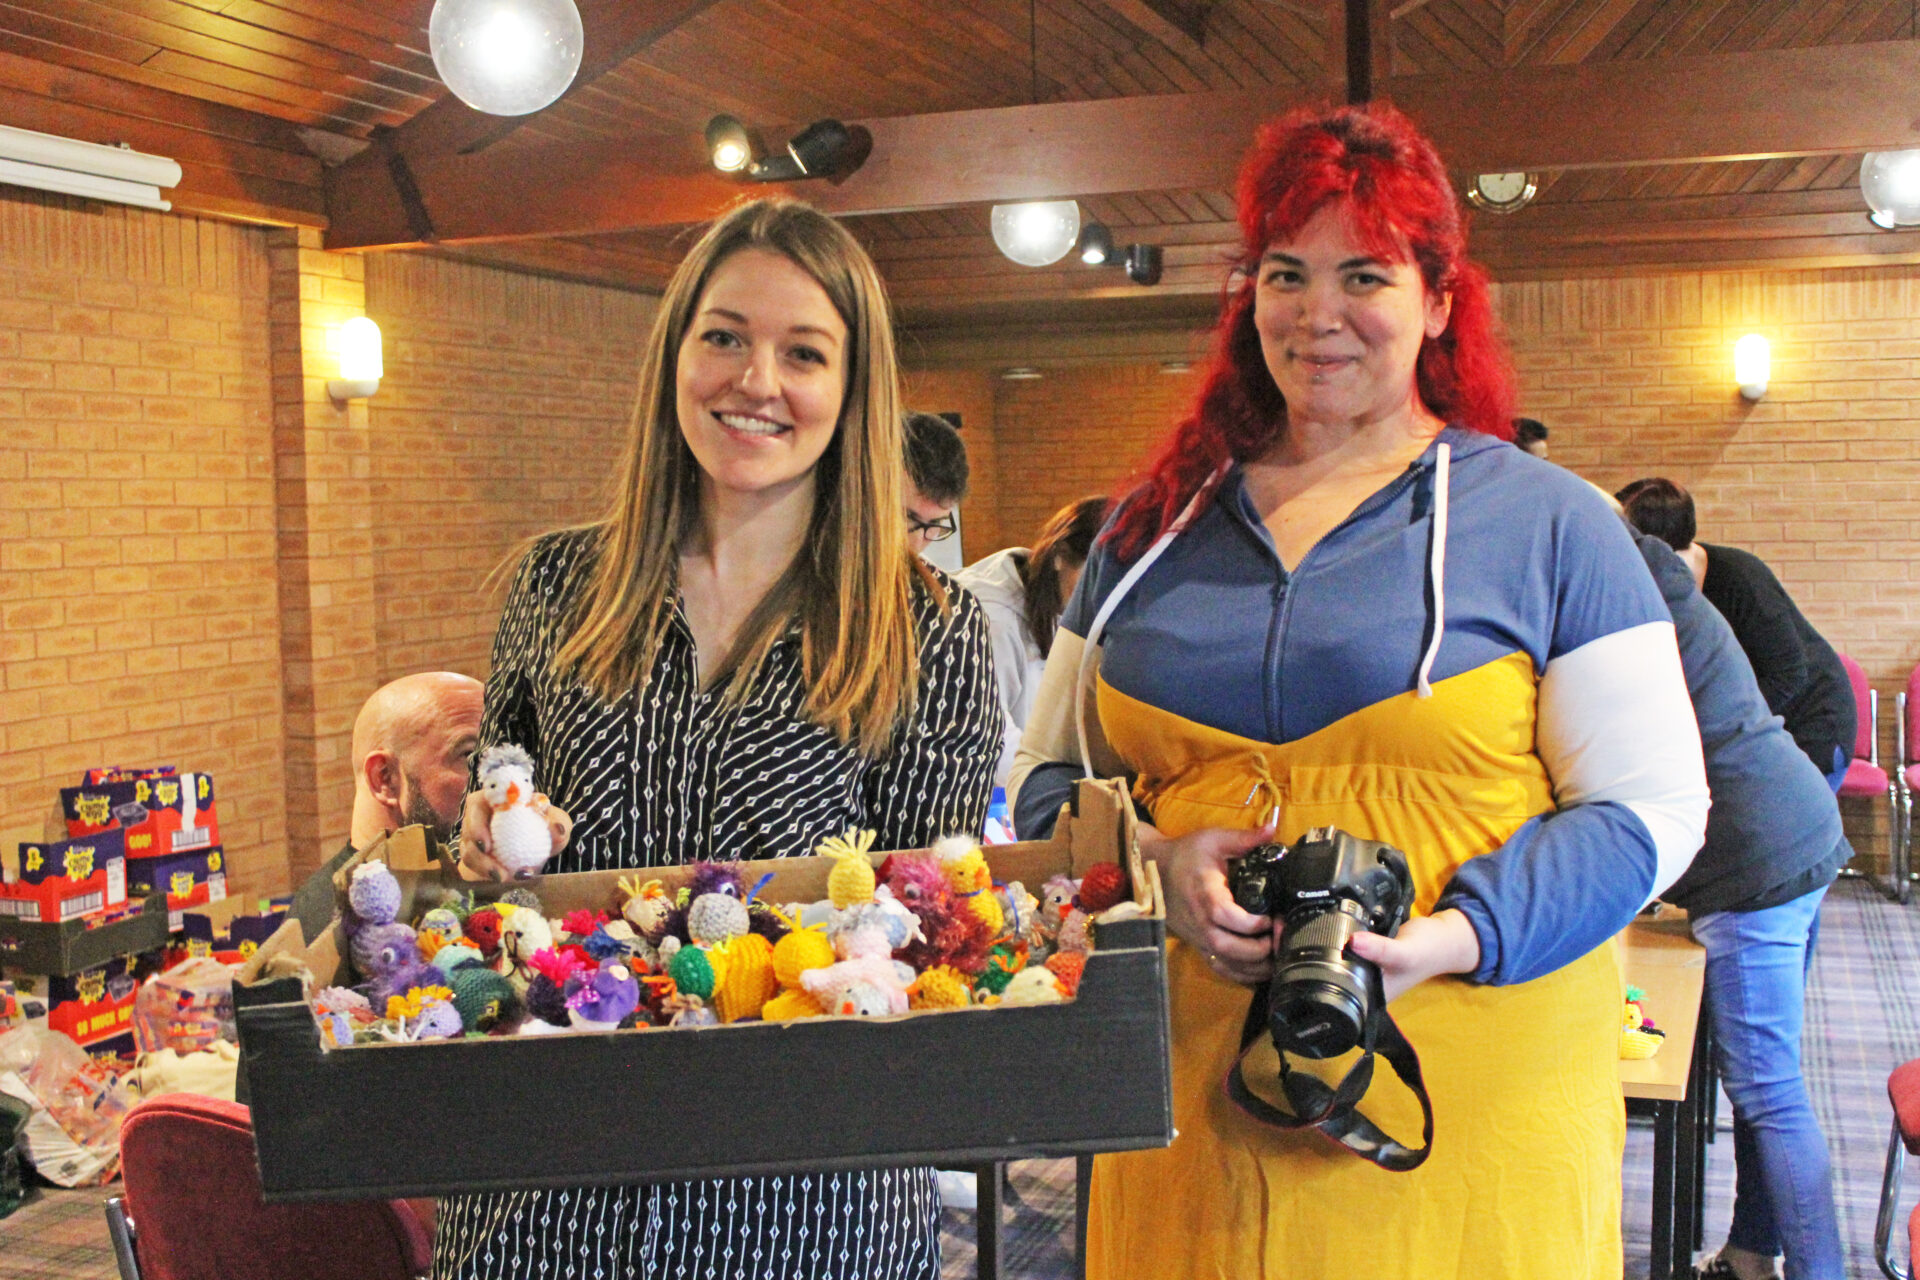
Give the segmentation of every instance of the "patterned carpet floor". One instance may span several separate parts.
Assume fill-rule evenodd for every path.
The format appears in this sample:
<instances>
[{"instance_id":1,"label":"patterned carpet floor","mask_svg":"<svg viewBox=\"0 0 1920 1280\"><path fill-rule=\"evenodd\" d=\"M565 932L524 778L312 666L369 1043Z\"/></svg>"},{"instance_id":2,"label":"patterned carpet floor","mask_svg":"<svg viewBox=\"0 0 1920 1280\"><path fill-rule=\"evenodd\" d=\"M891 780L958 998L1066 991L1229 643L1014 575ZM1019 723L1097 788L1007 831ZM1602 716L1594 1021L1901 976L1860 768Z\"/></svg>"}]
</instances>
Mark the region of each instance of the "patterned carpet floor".
<instances>
[{"instance_id":1,"label":"patterned carpet floor","mask_svg":"<svg viewBox=\"0 0 1920 1280\"><path fill-rule=\"evenodd\" d=\"M1880 1275L1872 1256L1872 1236L1890 1117L1884 1084L1892 1067L1920 1053L1920 898L1906 907L1895 905L1860 880L1842 880L1828 894L1810 980L1803 1066L1833 1158L1840 1225L1849 1256L1849 1280L1869 1280ZM1076 1275L1073 1256L1073 1161L1023 1161L1013 1165L1001 1232L1001 1275L1007 1280L1067 1280ZM1638 1123L1630 1128L1623 1174L1623 1225L1627 1278L1648 1275L1652 1130ZM1731 1111L1722 1095L1719 1138L1709 1149L1705 1211L1705 1249L1715 1250L1725 1237L1732 1209ZM975 1274L973 1213L949 1209L942 1224L945 1280L962 1280ZM1920 1170L1914 1170L1903 1206L1910 1209L1920 1192Z\"/></svg>"}]
</instances>

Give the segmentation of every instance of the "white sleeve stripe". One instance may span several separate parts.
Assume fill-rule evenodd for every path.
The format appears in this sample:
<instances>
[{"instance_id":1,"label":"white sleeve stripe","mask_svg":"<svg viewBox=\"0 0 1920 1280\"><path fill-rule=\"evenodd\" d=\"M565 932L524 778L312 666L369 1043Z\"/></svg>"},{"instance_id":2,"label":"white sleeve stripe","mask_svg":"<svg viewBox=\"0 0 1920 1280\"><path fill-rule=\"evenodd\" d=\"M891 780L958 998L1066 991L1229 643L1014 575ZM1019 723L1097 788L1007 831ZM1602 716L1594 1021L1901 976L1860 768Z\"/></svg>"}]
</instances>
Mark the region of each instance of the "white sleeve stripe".
<instances>
[{"instance_id":1,"label":"white sleeve stripe","mask_svg":"<svg viewBox=\"0 0 1920 1280\"><path fill-rule=\"evenodd\" d=\"M1540 683L1537 749L1553 780L1556 802L1561 808L1607 800L1623 805L1644 824L1654 844L1658 864L1648 901L1670 886L1686 870L1703 839L1709 799L1698 727L1686 686L1671 622L1653 622L1611 633L1550 661Z\"/></svg>"}]
</instances>

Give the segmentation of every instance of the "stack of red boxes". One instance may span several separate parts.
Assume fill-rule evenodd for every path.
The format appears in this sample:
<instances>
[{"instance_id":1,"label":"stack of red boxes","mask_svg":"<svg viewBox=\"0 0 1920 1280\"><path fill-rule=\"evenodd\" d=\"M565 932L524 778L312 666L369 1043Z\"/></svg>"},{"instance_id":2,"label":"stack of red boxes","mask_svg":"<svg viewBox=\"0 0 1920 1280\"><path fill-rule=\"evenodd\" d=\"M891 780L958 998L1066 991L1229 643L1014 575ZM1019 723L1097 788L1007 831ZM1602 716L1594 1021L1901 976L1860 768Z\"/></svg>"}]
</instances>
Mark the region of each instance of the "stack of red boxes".
<instances>
[{"instance_id":1,"label":"stack of red boxes","mask_svg":"<svg viewBox=\"0 0 1920 1280\"><path fill-rule=\"evenodd\" d=\"M107 919L120 912L128 903L128 878L123 831L110 828L92 835L63 841L24 843L19 846L19 876L0 882L0 916L30 922L57 923L97 915Z\"/></svg>"},{"instance_id":2,"label":"stack of red boxes","mask_svg":"<svg viewBox=\"0 0 1920 1280\"><path fill-rule=\"evenodd\" d=\"M171 765L148 769L95 769L79 787L61 789L61 804L69 835L78 839L118 827L123 832L129 894L138 899L157 891L167 892L172 928L179 929L183 910L225 898L226 878L212 780L204 773L178 773Z\"/></svg>"}]
</instances>

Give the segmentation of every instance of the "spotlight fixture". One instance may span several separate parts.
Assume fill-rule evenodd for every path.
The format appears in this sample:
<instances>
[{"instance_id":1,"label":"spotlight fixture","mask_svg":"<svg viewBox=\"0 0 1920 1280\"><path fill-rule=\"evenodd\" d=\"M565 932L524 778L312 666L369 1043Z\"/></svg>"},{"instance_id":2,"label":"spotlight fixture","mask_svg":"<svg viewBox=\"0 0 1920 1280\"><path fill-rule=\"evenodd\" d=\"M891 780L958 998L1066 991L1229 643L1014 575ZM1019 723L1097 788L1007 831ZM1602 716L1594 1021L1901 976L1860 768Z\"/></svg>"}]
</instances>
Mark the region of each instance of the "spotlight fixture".
<instances>
[{"instance_id":1,"label":"spotlight fixture","mask_svg":"<svg viewBox=\"0 0 1920 1280\"><path fill-rule=\"evenodd\" d=\"M1078 243L1081 225L1078 204L1071 200L1044 202L1028 202L992 206L990 228L993 240L1004 255L1020 265L1038 267L1050 265L1065 256Z\"/></svg>"},{"instance_id":2,"label":"spotlight fixture","mask_svg":"<svg viewBox=\"0 0 1920 1280\"><path fill-rule=\"evenodd\" d=\"M872 141L864 129L856 130L835 119L823 119L807 125L786 144L785 153L763 160L755 159L752 135L737 118L727 115L715 115L706 126L705 135L711 163L722 173L739 174L754 182L786 182L805 178L837 176L852 172L864 159Z\"/></svg>"},{"instance_id":3,"label":"spotlight fixture","mask_svg":"<svg viewBox=\"0 0 1920 1280\"><path fill-rule=\"evenodd\" d=\"M1920 225L1920 150L1905 150L1869 153L1863 157L1860 172L1861 191L1872 211L1869 216L1875 226L1890 230L1900 226Z\"/></svg>"},{"instance_id":4,"label":"spotlight fixture","mask_svg":"<svg viewBox=\"0 0 1920 1280\"><path fill-rule=\"evenodd\" d=\"M429 18L429 50L435 70L452 94L477 111L503 116L519 116L543 109L562 95L575 78L582 59L585 32L574 0L436 0Z\"/></svg>"},{"instance_id":5,"label":"spotlight fixture","mask_svg":"<svg viewBox=\"0 0 1920 1280\"><path fill-rule=\"evenodd\" d=\"M1105 225L1097 222L1090 222L1083 225L1079 242L1079 258L1085 265L1100 266L1108 264L1113 257L1114 245L1111 232Z\"/></svg>"},{"instance_id":6,"label":"spotlight fixture","mask_svg":"<svg viewBox=\"0 0 1920 1280\"><path fill-rule=\"evenodd\" d=\"M711 162L716 169L724 173L735 173L747 167L752 161L752 142L744 126L736 117L722 114L714 116L706 125L705 136Z\"/></svg>"},{"instance_id":7,"label":"spotlight fixture","mask_svg":"<svg viewBox=\"0 0 1920 1280\"><path fill-rule=\"evenodd\" d=\"M1142 286L1153 286L1161 281L1163 266L1163 254L1161 246L1148 244L1132 244L1127 247L1125 259L1125 271L1131 281Z\"/></svg>"}]
</instances>

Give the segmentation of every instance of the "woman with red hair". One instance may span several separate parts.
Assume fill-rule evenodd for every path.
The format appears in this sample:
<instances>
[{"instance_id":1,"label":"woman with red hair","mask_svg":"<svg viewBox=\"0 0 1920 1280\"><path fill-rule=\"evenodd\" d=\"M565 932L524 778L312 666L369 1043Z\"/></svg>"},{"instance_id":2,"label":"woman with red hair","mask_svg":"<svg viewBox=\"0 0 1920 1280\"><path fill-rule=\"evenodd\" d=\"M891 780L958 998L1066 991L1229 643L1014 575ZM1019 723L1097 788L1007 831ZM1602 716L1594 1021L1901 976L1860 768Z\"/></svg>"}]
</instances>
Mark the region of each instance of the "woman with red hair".
<instances>
[{"instance_id":1,"label":"woman with red hair","mask_svg":"<svg viewBox=\"0 0 1920 1280\"><path fill-rule=\"evenodd\" d=\"M1461 211L1437 153L1403 115L1374 105L1292 115L1261 131L1238 184L1243 255L1195 410L1175 428L1097 547L1057 633L1013 775L1017 827L1031 839L1047 833L1076 775L1127 773L1147 817L1140 840L1166 891L1176 1139L1168 1150L1101 1157L1094 1171L1090 1277L1618 1277L1620 1169L1624 1124L1616 1071L1621 1000L1609 939L1685 868L1700 842L1708 802L1699 741L1666 607L1618 518L1588 485L1508 444L1514 396L1483 273L1465 259ZM1362 931L1329 953L1300 1005L1266 998L1283 922L1235 905L1228 860L1329 826L1405 853L1412 915L1396 934ZM1367 1072L1325 1027L1342 1021L1395 1070ZM1311 1056L1277 1058L1266 1029ZM1361 1011L1385 998L1392 1019Z\"/></svg>"}]
</instances>

